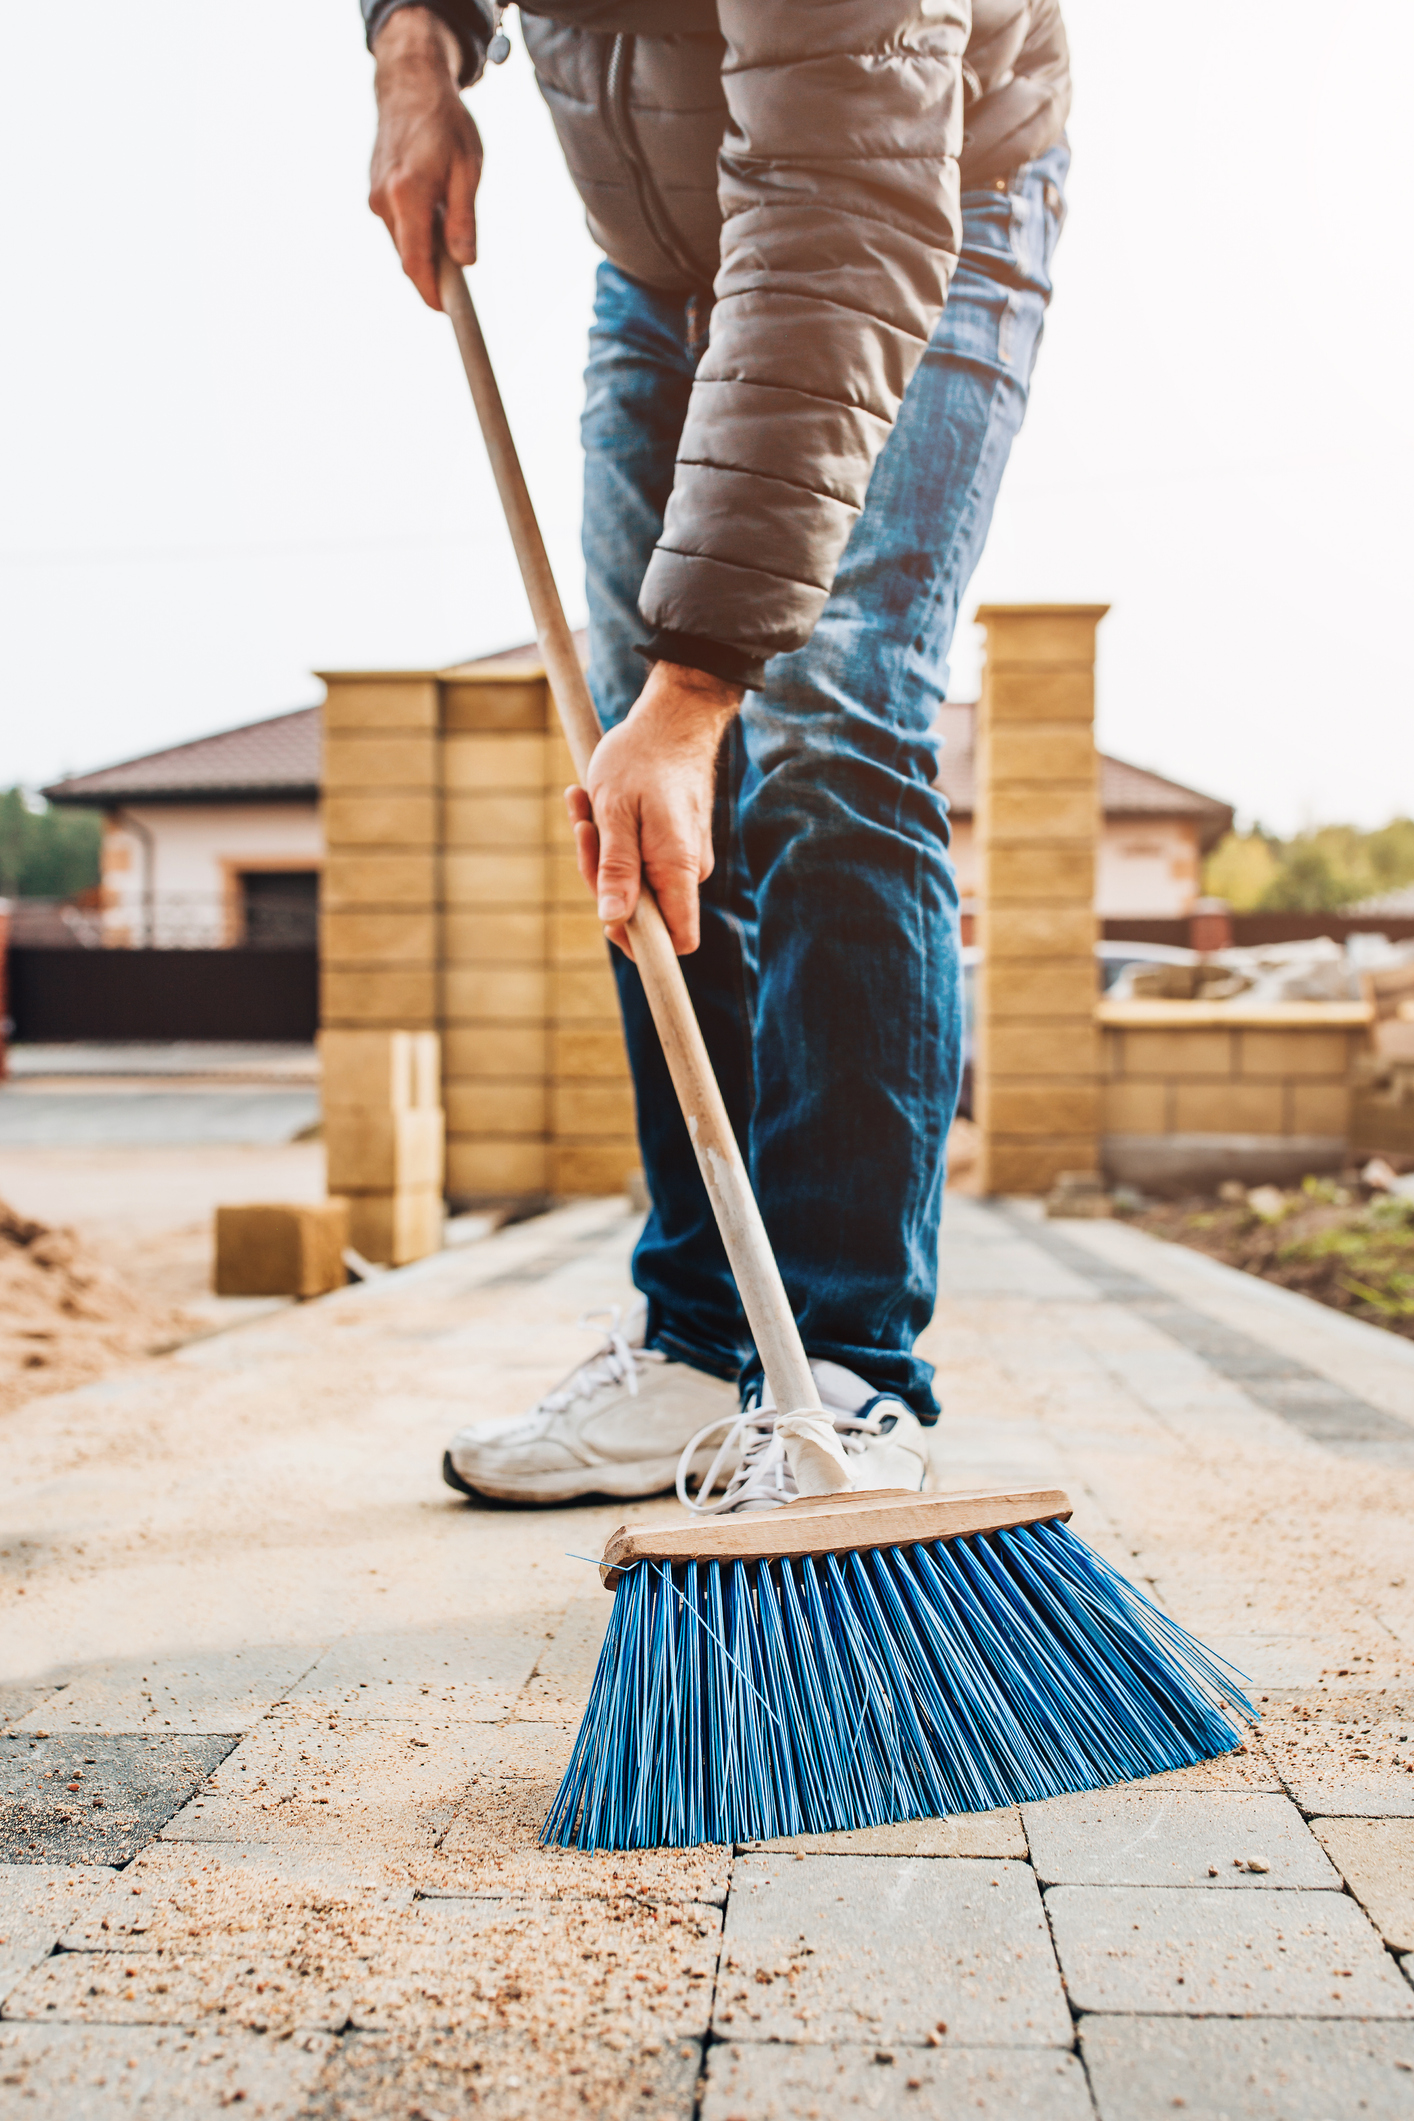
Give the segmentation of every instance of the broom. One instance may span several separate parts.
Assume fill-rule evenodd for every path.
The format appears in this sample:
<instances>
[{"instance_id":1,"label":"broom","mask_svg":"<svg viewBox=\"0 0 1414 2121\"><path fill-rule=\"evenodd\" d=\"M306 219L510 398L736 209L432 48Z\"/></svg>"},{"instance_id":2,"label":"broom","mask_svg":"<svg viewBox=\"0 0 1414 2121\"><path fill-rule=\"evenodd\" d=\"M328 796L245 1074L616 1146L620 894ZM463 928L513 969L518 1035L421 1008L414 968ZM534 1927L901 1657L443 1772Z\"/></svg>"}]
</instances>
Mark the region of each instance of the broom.
<instances>
[{"instance_id":1,"label":"broom","mask_svg":"<svg viewBox=\"0 0 1414 2121\"><path fill-rule=\"evenodd\" d=\"M599 1567L615 1604L571 1761L542 1831L542 1841L602 1850L752 1840L975 1810L1081 1790L1188 1765L1233 1748L1240 1736L1227 1713L1254 1714L1214 1660L1069 1530L1070 1502L1060 1491L849 1492L849 1467L818 1393L663 918L646 883L628 927L644 989L770 1389L800 1497L770 1512L614 1532ZM452 323L520 567L557 710L581 784L601 730L558 595L465 276L444 254L438 292Z\"/></svg>"}]
</instances>

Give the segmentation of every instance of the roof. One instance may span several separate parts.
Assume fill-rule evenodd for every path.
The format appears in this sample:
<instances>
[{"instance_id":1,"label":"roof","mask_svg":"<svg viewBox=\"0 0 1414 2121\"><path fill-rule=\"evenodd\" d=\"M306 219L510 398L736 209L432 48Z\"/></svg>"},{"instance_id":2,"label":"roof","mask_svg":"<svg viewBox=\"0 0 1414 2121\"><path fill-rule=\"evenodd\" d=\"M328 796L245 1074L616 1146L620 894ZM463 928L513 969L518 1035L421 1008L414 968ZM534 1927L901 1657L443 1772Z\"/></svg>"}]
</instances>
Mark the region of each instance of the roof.
<instances>
[{"instance_id":1,"label":"roof","mask_svg":"<svg viewBox=\"0 0 1414 2121\"><path fill-rule=\"evenodd\" d=\"M42 791L50 802L103 808L138 801L153 803L242 800L317 800L320 791L322 743L321 708L312 706L252 723L56 783Z\"/></svg>"},{"instance_id":2,"label":"roof","mask_svg":"<svg viewBox=\"0 0 1414 2121\"><path fill-rule=\"evenodd\" d=\"M1110 818L1187 818L1197 823L1201 848L1206 852L1233 828L1234 807L1141 767L1100 754L1100 788L1103 813ZM937 782L955 816L970 816L975 808L974 703L947 703L941 708L936 725L943 739Z\"/></svg>"},{"instance_id":3,"label":"roof","mask_svg":"<svg viewBox=\"0 0 1414 2121\"><path fill-rule=\"evenodd\" d=\"M42 792L53 803L106 807L139 801L146 803L318 799L321 776L321 709L310 707L243 726L57 783ZM1196 822L1203 851L1216 844L1233 825L1232 806L1156 774L1101 754L1102 806L1107 817L1187 818ZM974 703L945 703L936 722L943 741L937 782L955 816L971 816L974 806ZM469 672L525 675L543 669L534 643L452 667L446 674Z\"/></svg>"}]
</instances>

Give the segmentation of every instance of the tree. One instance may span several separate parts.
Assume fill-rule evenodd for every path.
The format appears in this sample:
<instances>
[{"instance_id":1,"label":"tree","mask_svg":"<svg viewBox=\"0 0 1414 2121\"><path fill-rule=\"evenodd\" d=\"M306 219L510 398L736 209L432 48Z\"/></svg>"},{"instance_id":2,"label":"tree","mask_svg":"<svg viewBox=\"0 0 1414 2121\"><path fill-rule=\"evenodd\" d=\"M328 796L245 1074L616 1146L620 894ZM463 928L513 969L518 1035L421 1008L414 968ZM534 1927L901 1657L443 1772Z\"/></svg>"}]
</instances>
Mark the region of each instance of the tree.
<instances>
[{"instance_id":1,"label":"tree","mask_svg":"<svg viewBox=\"0 0 1414 2121\"><path fill-rule=\"evenodd\" d=\"M54 808L29 792L17 787L0 794L0 896L18 898L66 898L99 884L102 820L95 812Z\"/></svg>"}]
</instances>

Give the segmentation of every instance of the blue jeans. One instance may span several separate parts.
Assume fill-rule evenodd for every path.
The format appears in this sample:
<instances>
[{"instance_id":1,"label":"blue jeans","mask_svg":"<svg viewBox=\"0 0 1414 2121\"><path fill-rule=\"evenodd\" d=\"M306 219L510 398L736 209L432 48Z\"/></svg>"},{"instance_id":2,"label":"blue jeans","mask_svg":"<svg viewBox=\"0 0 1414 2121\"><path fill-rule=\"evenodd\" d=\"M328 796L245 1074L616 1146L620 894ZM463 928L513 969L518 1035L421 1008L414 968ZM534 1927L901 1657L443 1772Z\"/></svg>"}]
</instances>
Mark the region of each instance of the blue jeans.
<instances>
[{"instance_id":1,"label":"blue jeans","mask_svg":"<svg viewBox=\"0 0 1414 2121\"><path fill-rule=\"evenodd\" d=\"M1062 144L1021 171L1007 188L964 193L964 246L947 305L879 458L822 616L804 649L774 658L731 732L723 755L715 817L716 869L703 890L702 944L683 969L809 1355L841 1364L935 1420L932 1367L912 1352L934 1309L946 1142L958 1091L962 1030L958 903L932 729L962 597L980 555L1040 344L1069 153ZM583 424L591 687L606 726L626 715L645 681L637 597L662 522L697 357L692 306L647 289L605 262L599 268ZM760 1369L635 968L613 951L652 1209L634 1255L634 1281L648 1302L648 1345L751 1389Z\"/></svg>"}]
</instances>

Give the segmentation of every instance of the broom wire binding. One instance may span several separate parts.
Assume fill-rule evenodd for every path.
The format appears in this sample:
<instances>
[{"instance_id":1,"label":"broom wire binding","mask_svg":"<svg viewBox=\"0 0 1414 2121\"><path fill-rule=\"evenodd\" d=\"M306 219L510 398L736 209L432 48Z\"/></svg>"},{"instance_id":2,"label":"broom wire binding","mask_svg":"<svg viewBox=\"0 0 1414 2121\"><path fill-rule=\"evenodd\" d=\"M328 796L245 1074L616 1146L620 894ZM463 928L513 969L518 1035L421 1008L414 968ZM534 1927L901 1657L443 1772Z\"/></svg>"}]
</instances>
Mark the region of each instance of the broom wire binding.
<instances>
[{"instance_id":1,"label":"broom wire binding","mask_svg":"<svg viewBox=\"0 0 1414 2121\"><path fill-rule=\"evenodd\" d=\"M592 1850L763 1840L984 1809L1130 1780L1214 1756L1240 1741L1230 1717L1255 1717L1232 1668L1208 1652L1061 1522L1045 1522L973 1537L791 1558L626 1562L571 1761L542 1830L541 1842Z\"/></svg>"}]
</instances>

